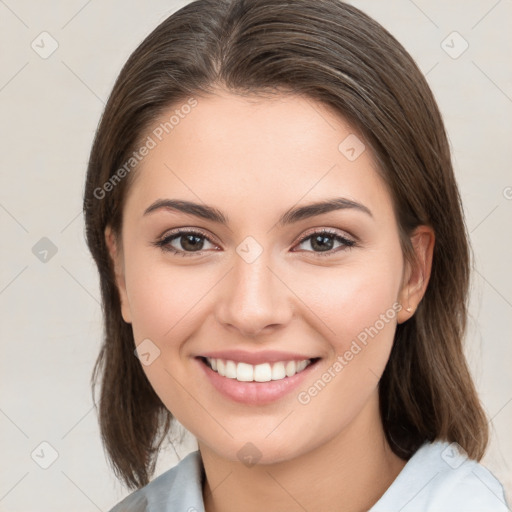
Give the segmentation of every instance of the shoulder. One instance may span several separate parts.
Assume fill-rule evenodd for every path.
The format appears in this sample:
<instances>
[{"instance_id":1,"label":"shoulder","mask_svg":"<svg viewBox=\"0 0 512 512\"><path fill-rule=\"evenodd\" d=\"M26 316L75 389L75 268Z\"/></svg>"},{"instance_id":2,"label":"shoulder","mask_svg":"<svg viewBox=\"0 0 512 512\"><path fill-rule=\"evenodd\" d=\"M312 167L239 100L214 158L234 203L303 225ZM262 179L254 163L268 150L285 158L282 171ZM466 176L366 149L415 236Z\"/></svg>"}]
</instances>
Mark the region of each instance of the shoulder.
<instances>
[{"instance_id":1,"label":"shoulder","mask_svg":"<svg viewBox=\"0 0 512 512\"><path fill-rule=\"evenodd\" d=\"M109 512L167 512L178 510L185 512L204 512L204 508L202 496L202 463L199 451L194 451L188 455L175 466L162 474L145 486L133 492L112 508Z\"/></svg>"},{"instance_id":2,"label":"shoulder","mask_svg":"<svg viewBox=\"0 0 512 512\"><path fill-rule=\"evenodd\" d=\"M407 512L451 512L455 510L463 512L509 512L502 485L491 472L475 460L469 459L457 443L449 443L442 440L431 443L426 443L412 456L396 479L381 498L369 512L390 512L396 510Z\"/></svg>"}]
</instances>

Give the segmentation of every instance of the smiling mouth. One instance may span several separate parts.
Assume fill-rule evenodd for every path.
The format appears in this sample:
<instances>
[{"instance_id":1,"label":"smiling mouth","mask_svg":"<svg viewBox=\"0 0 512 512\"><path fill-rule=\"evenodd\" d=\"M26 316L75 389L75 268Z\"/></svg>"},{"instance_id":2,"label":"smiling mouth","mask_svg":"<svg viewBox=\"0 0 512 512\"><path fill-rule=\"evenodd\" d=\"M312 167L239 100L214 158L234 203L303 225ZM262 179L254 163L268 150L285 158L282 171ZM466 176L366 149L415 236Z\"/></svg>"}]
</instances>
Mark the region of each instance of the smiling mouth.
<instances>
[{"instance_id":1,"label":"smiling mouth","mask_svg":"<svg viewBox=\"0 0 512 512\"><path fill-rule=\"evenodd\" d=\"M308 367L316 363L321 358L316 358L293 361L281 361L270 363L265 363L254 365L242 362L237 362L218 358L198 357L202 362L212 370L223 377L241 382L266 382L283 380L302 372Z\"/></svg>"}]
</instances>

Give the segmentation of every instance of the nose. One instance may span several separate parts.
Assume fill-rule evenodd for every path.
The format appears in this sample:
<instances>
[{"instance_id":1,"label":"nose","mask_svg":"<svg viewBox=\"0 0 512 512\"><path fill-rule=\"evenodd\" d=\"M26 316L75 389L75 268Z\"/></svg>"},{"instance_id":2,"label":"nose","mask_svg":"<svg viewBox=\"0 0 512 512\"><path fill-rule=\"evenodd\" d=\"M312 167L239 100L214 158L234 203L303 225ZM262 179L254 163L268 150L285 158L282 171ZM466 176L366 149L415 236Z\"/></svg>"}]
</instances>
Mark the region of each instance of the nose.
<instances>
[{"instance_id":1,"label":"nose","mask_svg":"<svg viewBox=\"0 0 512 512\"><path fill-rule=\"evenodd\" d=\"M293 295L284 279L273 268L265 251L254 261L249 263L236 254L234 260L234 267L223 280L222 290L216 309L216 318L226 329L237 331L240 336L247 337L254 337L283 327L289 322L293 314L292 299Z\"/></svg>"}]
</instances>

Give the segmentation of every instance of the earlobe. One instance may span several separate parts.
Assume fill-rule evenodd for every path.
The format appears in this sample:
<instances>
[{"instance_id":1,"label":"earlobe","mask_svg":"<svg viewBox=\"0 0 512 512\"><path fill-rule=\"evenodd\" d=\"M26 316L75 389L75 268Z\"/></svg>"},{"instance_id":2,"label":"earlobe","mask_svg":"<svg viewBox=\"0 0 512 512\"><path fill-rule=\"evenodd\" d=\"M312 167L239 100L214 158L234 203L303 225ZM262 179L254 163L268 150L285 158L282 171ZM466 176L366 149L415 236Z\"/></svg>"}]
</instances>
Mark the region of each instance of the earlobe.
<instances>
[{"instance_id":1,"label":"earlobe","mask_svg":"<svg viewBox=\"0 0 512 512\"><path fill-rule=\"evenodd\" d=\"M435 243L435 234L432 228L426 225L422 225L417 227L411 237L411 241L414 252L415 258L414 264L408 264L408 271L401 290L399 299L403 309L400 312L398 316L398 323L402 323L413 316L426 291L431 274L433 255L433 250Z\"/></svg>"},{"instance_id":2,"label":"earlobe","mask_svg":"<svg viewBox=\"0 0 512 512\"><path fill-rule=\"evenodd\" d=\"M110 257L112 261L114 270L116 283L119 293L121 304L121 313L125 322L131 323L131 313L127 295L124 271L123 256L119 246L119 242L110 225L108 225L104 231L106 245L108 249Z\"/></svg>"}]
</instances>

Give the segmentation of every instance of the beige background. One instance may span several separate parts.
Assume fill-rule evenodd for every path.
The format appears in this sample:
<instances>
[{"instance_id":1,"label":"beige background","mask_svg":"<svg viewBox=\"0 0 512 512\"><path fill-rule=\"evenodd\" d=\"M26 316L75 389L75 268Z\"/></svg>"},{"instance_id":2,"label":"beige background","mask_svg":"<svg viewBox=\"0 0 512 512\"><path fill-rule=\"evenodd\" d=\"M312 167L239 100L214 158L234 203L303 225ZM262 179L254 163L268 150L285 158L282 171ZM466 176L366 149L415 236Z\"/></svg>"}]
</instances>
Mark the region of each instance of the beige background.
<instances>
[{"instance_id":1,"label":"beige background","mask_svg":"<svg viewBox=\"0 0 512 512\"><path fill-rule=\"evenodd\" d=\"M0 511L106 511L128 492L113 477L104 457L88 382L101 338L101 313L97 275L84 241L81 204L86 163L95 128L117 74L130 53L155 26L187 1L55 0L0 0L0 141L0 215L2 260L0 271L1 344L0 445ZM351 3L371 14L402 42L427 76L446 121L475 257L468 355L483 402L492 421L493 440L484 462L506 486L509 500L512 496L512 379L510 369L512 358L512 241L511 234L512 206L512 81L510 24L512 4L509 0L442 1L438 0L355 0ZM156 470L159 475L196 446L190 435L184 445L166 451ZM48 56L53 44L59 46Z\"/></svg>"}]
</instances>

